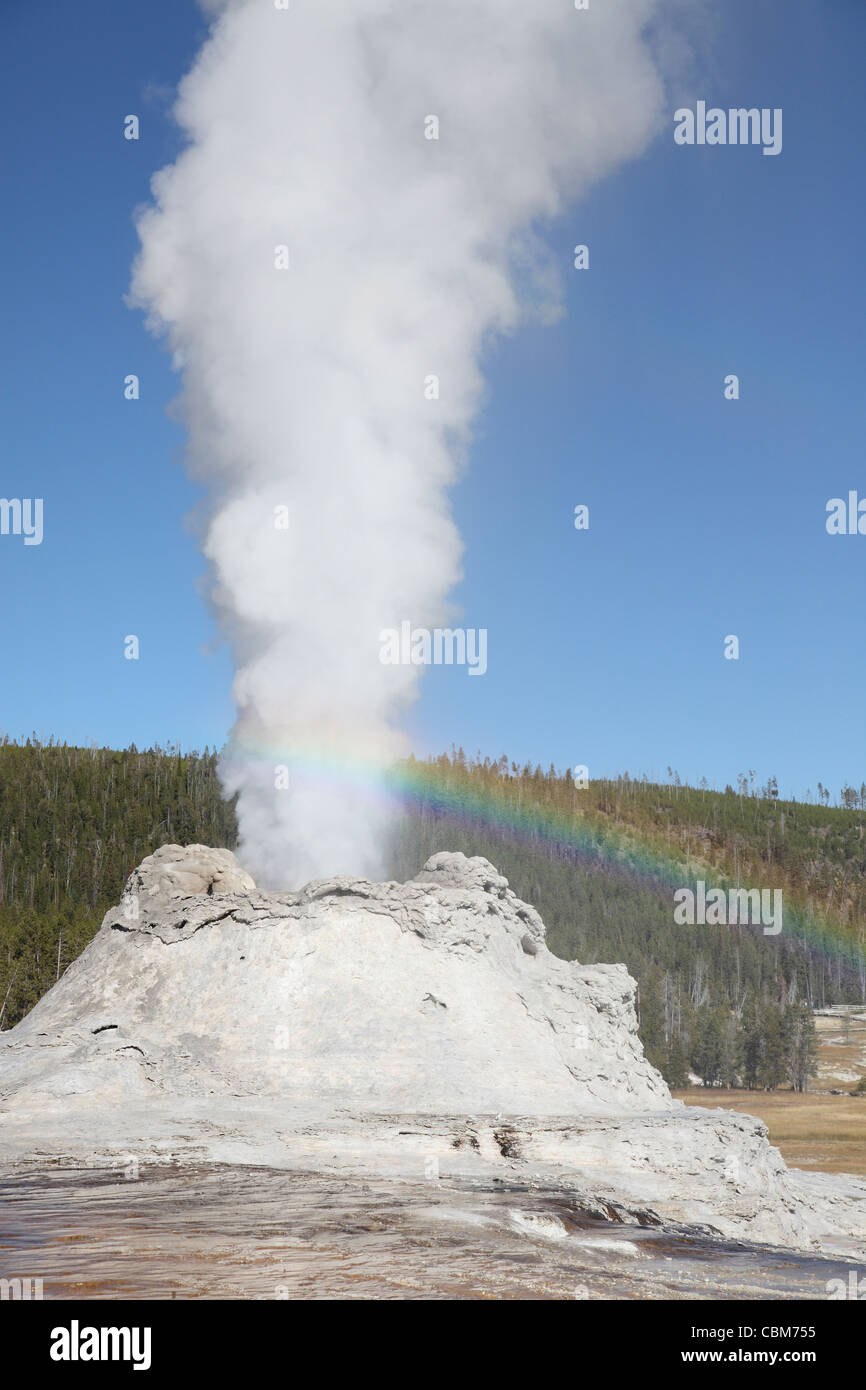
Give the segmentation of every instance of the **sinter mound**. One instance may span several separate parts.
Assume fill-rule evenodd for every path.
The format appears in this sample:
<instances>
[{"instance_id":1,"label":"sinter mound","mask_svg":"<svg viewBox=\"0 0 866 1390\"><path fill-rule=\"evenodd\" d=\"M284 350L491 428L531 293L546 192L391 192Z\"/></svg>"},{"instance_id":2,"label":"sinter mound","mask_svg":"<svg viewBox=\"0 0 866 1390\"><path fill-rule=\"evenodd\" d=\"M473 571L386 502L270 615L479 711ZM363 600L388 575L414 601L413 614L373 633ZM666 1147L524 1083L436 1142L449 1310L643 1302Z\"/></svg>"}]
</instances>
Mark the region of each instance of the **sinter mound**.
<instances>
[{"instance_id":1,"label":"sinter mound","mask_svg":"<svg viewBox=\"0 0 866 1390\"><path fill-rule=\"evenodd\" d=\"M438 853L406 884L339 878L315 881L297 893L260 893L229 851L165 845L135 871L92 943L24 1020L0 1038L0 1162L22 1162L36 1153L93 1163L131 1152L142 1162L225 1162L417 1175L433 1157L442 1178L506 1176L580 1190L590 1200L624 1202L633 1210L653 1209L665 1221L703 1224L725 1234L800 1246L822 1243L853 1254L866 1244L866 1182L788 1171L759 1121L732 1112L691 1110L672 1098L661 1076L646 1062L637 1033L633 981L623 965L581 966L550 954L542 921L485 859Z\"/></svg>"}]
</instances>

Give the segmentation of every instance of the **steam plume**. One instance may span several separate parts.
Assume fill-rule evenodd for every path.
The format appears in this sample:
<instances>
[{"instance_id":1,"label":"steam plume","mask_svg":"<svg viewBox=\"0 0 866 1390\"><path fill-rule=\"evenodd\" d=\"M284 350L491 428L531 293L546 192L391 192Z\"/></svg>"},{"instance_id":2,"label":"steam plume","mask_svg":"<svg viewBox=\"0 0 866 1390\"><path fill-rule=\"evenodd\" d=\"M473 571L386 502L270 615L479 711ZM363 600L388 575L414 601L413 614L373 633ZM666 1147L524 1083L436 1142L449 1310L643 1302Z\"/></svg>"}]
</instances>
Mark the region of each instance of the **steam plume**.
<instances>
[{"instance_id":1,"label":"steam plume","mask_svg":"<svg viewBox=\"0 0 866 1390\"><path fill-rule=\"evenodd\" d=\"M212 572L213 601L234 655L237 720L221 770L228 790L238 790L242 857L262 886L287 887L324 873L379 873L386 802L376 791L377 773L406 751L399 717L418 692L419 667L381 664L378 634L408 619L417 627L446 623L448 595L459 576L461 547L447 501L481 397L481 351L492 334L513 330L528 303L550 314L570 246L546 252L534 229L616 164L642 151L661 112L662 85L644 35L654 0L601 0L580 12L567 0L292 0L287 12L264 0L209 0L212 32L180 88L176 116L189 141L177 161L153 178L153 204L137 219L141 243L130 298L167 337L182 377L191 471L208 484L210 508L202 545ZM440 377L440 399L425 398L425 379ZM289 766L289 790L274 787L281 765ZM278 245L288 248L289 270L276 269Z\"/></svg>"}]
</instances>

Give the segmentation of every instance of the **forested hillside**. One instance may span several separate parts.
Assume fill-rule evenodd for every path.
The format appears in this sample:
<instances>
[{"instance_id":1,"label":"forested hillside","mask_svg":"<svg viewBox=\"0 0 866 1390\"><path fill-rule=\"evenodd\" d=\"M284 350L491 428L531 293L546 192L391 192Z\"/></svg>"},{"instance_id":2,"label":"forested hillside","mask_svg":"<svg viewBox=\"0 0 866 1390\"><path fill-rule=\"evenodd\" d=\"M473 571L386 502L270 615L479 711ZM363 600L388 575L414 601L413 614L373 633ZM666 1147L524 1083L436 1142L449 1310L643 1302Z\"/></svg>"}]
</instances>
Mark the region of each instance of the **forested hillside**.
<instances>
[{"instance_id":1,"label":"forested hillside","mask_svg":"<svg viewBox=\"0 0 866 1390\"><path fill-rule=\"evenodd\" d=\"M161 844L202 842L233 847L237 833L233 806L223 801L216 773L216 753L186 754L170 749L134 750L81 749L53 743L41 744L34 738L19 746L5 738L0 745L0 1027L9 1028L34 1005L93 936L106 909L116 902L132 868Z\"/></svg>"},{"instance_id":2,"label":"forested hillside","mask_svg":"<svg viewBox=\"0 0 866 1390\"><path fill-rule=\"evenodd\" d=\"M753 1028L761 1010L770 1010L772 1032L778 1009L866 999L866 840L863 790L839 789L840 806L806 803L780 802L773 783L758 789L745 777L724 792L682 786L674 773L669 786L623 777L576 787L570 775L479 759L471 762L459 750L430 764L407 763L397 781L406 812L392 846L389 873L402 879L415 873L429 854L444 848L484 854L507 876L516 892L539 909L547 925L549 944L560 955L585 961L624 961L640 983L642 1032L656 1062L681 1065L680 1053L695 1057L695 1039L715 1036L730 1013ZM235 809L221 798L214 753L182 754L177 750L118 751L39 744L34 738L25 744L0 743L0 1026L8 1028L25 1014L89 940L134 865L163 842L198 842L235 847ZM785 893L785 930L774 938L753 927L674 926L671 887L700 878L723 884L774 885Z\"/></svg>"}]
</instances>

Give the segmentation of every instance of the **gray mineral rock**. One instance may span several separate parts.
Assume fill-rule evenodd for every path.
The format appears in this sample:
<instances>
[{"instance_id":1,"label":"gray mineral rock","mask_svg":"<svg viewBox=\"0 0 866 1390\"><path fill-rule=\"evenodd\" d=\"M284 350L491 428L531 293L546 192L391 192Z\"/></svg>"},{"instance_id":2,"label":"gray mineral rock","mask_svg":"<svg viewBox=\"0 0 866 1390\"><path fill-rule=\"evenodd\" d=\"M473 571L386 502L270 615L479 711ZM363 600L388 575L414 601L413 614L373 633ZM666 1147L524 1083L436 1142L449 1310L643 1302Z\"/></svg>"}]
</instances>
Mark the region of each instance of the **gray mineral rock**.
<instances>
[{"instance_id":1,"label":"gray mineral rock","mask_svg":"<svg viewBox=\"0 0 866 1390\"><path fill-rule=\"evenodd\" d=\"M89 947L23 1021L0 1037L0 1164L57 1156L91 1164L131 1153L148 1162L213 1162L417 1175L434 1159L442 1177L508 1178L566 1187L734 1236L807 1247L822 1239L846 1250L866 1247L866 1184L846 1178L820 1180L787 1170L760 1121L729 1112L692 1110L673 1100L662 1078L647 1062L637 1035L633 981L622 965L583 966L551 955L542 921L484 858L438 853L406 884L337 877L313 882L297 893L260 893L229 851L167 845L141 863Z\"/></svg>"}]
</instances>

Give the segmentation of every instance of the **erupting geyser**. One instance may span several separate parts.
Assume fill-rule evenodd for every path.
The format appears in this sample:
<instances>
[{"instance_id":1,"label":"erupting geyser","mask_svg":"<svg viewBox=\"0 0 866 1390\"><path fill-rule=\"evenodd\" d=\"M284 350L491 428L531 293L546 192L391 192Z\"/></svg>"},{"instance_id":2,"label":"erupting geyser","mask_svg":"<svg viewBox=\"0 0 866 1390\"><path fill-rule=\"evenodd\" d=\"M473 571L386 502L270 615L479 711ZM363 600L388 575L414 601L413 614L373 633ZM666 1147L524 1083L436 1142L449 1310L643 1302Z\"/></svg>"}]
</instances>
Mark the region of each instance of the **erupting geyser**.
<instances>
[{"instance_id":1,"label":"erupting geyser","mask_svg":"<svg viewBox=\"0 0 866 1390\"><path fill-rule=\"evenodd\" d=\"M295 0L287 11L257 0L210 0L213 30L181 86L175 114L189 142L177 161L153 178L154 204L137 218L141 242L130 298L167 339L181 373L191 472L210 489L202 546L211 568L213 602L234 657L237 718L222 774L228 790L239 790L240 855L262 885L288 887L325 872L378 874L388 807L378 774L407 750L398 720L417 692L420 666L380 661L379 633L446 621L448 595L459 576L461 546L447 501L481 397L481 351L492 335L514 329L526 308L550 317L556 310L561 269L570 268L570 229L554 256L534 230L619 162L640 153L661 115L663 91L648 31L656 0L609 0L586 11L550 0Z\"/></svg>"}]
</instances>

